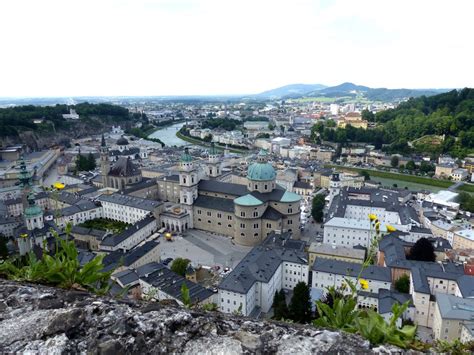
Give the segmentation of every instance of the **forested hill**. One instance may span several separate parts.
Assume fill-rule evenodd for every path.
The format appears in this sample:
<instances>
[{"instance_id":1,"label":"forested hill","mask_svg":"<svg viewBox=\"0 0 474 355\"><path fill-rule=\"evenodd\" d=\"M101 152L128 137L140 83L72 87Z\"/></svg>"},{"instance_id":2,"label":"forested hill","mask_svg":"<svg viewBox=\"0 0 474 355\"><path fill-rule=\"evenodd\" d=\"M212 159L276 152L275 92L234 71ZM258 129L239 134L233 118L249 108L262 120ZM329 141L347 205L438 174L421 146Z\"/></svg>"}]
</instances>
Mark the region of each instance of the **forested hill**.
<instances>
[{"instance_id":1,"label":"forested hill","mask_svg":"<svg viewBox=\"0 0 474 355\"><path fill-rule=\"evenodd\" d=\"M57 144L68 146L71 138L81 138L107 130L113 125L121 125L124 129L131 128L134 122L140 119L139 114L132 114L124 107L108 104L91 104L86 102L74 105L36 106L30 105L5 108L0 108L0 146L23 143L34 149L39 149ZM73 120L63 118L63 114L68 114L70 109L74 109L81 119Z\"/></svg>"},{"instance_id":2,"label":"forested hill","mask_svg":"<svg viewBox=\"0 0 474 355\"><path fill-rule=\"evenodd\" d=\"M73 106L64 105L46 106L35 106L31 105L25 106L19 106L0 109L0 137L16 137L25 131L32 131L40 133L43 131L59 131L71 129L72 127L81 123L88 125L93 129L97 129L106 124L116 122L125 121L130 119L129 111L123 107L107 104L97 104L81 103ZM77 122L64 119L62 115L68 113L70 108L74 109L81 118ZM39 119L43 119L43 123L33 123Z\"/></svg>"},{"instance_id":3,"label":"forested hill","mask_svg":"<svg viewBox=\"0 0 474 355\"><path fill-rule=\"evenodd\" d=\"M445 137L432 147L423 147L423 142L414 142L414 147L421 145L418 149L433 150L440 153L450 153L458 157L462 157L474 151L474 89L466 88L459 91L455 90L434 96L414 98L400 104L397 108L384 111L376 114L376 121L383 124L388 141L404 144L425 136L432 135ZM425 142L436 143L434 139L429 139Z\"/></svg>"},{"instance_id":4,"label":"forested hill","mask_svg":"<svg viewBox=\"0 0 474 355\"><path fill-rule=\"evenodd\" d=\"M393 153L409 154L414 153L427 153L435 155L443 153L448 153L455 157L462 158L474 152L474 89L466 88L459 91L455 90L429 97L424 96L417 98L413 98L401 104L396 108L380 112L374 115L368 111L363 111L361 116L370 121L376 121L376 128L366 130L349 126L345 128L331 128L329 122L325 124L319 123L312 128L312 136L316 141L319 135L320 139L344 144L352 142L364 142L374 144L378 149L384 145L384 150Z\"/></svg>"}]
</instances>

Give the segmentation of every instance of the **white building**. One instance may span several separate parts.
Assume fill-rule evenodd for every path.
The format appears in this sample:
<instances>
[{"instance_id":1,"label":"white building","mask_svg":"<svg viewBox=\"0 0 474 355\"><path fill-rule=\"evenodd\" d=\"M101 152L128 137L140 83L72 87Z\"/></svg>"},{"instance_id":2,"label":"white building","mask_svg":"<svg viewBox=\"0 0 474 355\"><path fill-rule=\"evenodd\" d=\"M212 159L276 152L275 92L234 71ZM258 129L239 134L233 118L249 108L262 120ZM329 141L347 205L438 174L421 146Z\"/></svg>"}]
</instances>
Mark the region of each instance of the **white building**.
<instances>
[{"instance_id":1,"label":"white building","mask_svg":"<svg viewBox=\"0 0 474 355\"><path fill-rule=\"evenodd\" d=\"M322 258L317 258L312 267L312 288L325 290L329 287L341 288L346 283L345 280L348 280L355 284L357 283L357 278L360 274L361 278L368 281L368 287L365 291L376 294L381 289L391 290L391 273L389 268L370 265L361 272L362 264ZM347 285L344 289L346 293L352 292Z\"/></svg>"},{"instance_id":2,"label":"white building","mask_svg":"<svg viewBox=\"0 0 474 355\"><path fill-rule=\"evenodd\" d=\"M116 194L112 194L110 195L101 195L97 200L101 202L103 209L103 217L106 218L131 224L133 224L149 215L151 213L157 215L163 202L128 195Z\"/></svg>"},{"instance_id":3,"label":"white building","mask_svg":"<svg viewBox=\"0 0 474 355\"><path fill-rule=\"evenodd\" d=\"M433 322L433 332L435 339L440 340L452 341L461 338L463 327L467 322L467 326L474 321L474 298L462 298L446 294L437 294L436 299Z\"/></svg>"},{"instance_id":4,"label":"white building","mask_svg":"<svg viewBox=\"0 0 474 355\"><path fill-rule=\"evenodd\" d=\"M335 217L324 223L324 233L323 242L326 244L340 245L341 246L352 247L360 245L366 248L370 247L371 242L376 235L375 230L368 218L364 219L353 219L347 218ZM382 225L381 230L382 233L386 232L386 227Z\"/></svg>"},{"instance_id":5,"label":"white building","mask_svg":"<svg viewBox=\"0 0 474 355\"><path fill-rule=\"evenodd\" d=\"M308 282L309 270L304 249L304 242L290 239L290 233L283 234L272 234L259 246L253 248L236 267L221 283L218 288L218 300L219 310L225 313L240 312L245 316L258 316L261 312L266 313L271 309L275 292L283 289L292 290L298 282Z\"/></svg>"}]
</instances>

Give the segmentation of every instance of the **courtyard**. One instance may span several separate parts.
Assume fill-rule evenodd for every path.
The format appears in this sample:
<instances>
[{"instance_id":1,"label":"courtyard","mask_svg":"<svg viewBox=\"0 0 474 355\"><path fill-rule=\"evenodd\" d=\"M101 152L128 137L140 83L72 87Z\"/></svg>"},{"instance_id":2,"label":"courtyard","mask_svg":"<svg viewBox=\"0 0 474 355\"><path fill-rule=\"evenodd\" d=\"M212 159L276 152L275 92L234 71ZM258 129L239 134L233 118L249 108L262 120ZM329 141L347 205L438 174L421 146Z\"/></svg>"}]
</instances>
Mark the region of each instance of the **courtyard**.
<instances>
[{"instance_id":1,"label":"courtyard","mask_svg":"<svg viewBox=\"0 0 474 355\"><path fill-rule=\"evenodd\" d=\"M161 259L172 258L174 259L178 257L190 259L193 265L216 266L234 268L252 248L243 246L235 245L229 237L224 236L198 230L192 229L185 231L182 236L174 237L172 242L161 238Z\"/></svg>"}]
</instances>

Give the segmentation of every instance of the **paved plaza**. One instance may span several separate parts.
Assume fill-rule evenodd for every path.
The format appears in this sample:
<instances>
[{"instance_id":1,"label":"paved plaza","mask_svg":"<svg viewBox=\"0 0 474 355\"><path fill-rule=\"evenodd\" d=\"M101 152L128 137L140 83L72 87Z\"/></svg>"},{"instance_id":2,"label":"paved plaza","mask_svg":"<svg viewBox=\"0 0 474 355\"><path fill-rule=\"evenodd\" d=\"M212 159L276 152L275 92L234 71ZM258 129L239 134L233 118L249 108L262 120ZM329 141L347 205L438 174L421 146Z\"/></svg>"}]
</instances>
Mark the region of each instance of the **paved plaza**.
<instances>
[{"instance_id":1,"label":"paved plaza","mask_svg":"<svg viewBox=\"0 0 474 355\"><path fill-rule=\"evenodd\" d=\"M247 247L235 245L229 237L214 234L207 232L192 229L185 232L182 237L176 237L171 243L161 238L161 259L182 257L191 260L193 265L202 264L200 265L211 266L217 265L221 267L229 267L234 268L240 261L251 249L251 247Z\"/></svg>"}]
</instances>

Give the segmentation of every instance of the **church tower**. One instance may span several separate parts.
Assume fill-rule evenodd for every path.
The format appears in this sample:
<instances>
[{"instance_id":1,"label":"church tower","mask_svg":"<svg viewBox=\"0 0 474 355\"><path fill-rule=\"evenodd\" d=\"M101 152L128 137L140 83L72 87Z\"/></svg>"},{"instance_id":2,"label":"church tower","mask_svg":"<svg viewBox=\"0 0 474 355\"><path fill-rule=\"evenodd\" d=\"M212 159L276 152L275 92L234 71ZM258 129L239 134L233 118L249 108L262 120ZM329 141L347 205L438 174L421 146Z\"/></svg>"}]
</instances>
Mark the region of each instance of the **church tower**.
<instances>
[{"instance_id":1,"label":"church tower","mask_svg":"<svg viewBox=\"0 0 474 355\"><path fill-rule=\"evenodd\" d=\"M104 135L102 134L101 144L100 151L100 163L101 167L102 179L103 187L109 187L108 180L108 174L110 170L109 151L105 141Z\"/></svg>"},{"instance_id":2,"label":"church tower","mask_svg":"<svg viewBox=\"0 0 474 355\"><path fill-rule=\"evenodd\" d=\"M339 173L334 172L331 177L330 183L329 194L329 203L330 205L334 197L340 193L341 188L341 184L340 177Z\"/></svg>"},{"instance_id":3,"label":"church tower","mask_svg":"<svg viewBox=\"0 0 474 355\"><path fill-rule=\"evenodd\" d=\"M193 159L189 152L188 148L186 148L181 156L179 177L180 193L180 203L184 205L192 206L194 202L197 197L197 193L198 175L193 163Z\"/></svg>"},{"instance_id":4,"label":"church tower","mask_svg":"<svg viewBox=\"0 0 474 355\"><path fill-rule=\"evenodd\" d=\"M198 194L198 184L199 180L198 175L193 163L193 159L189 152L188 148L186 148L181 156L179 171L179 176L180 194L179 201L183 209L187 211L190 217L189 222L188 228L193 228L193 206L194 202L197 198Z\"/></svg>"},{"instance_id":5,"label":"church tower","mask_svg":"<svg viewBox=\"0 0 474 355\"><path fill-rule=\"evenodd\" d=\"M214 142L211 142L211 147L209 151L208 163L207 164L207 175L211 178L215 178L221 175L221 167L219 153L216 147L215 146Z\"/></svg>"}]
</instances>

